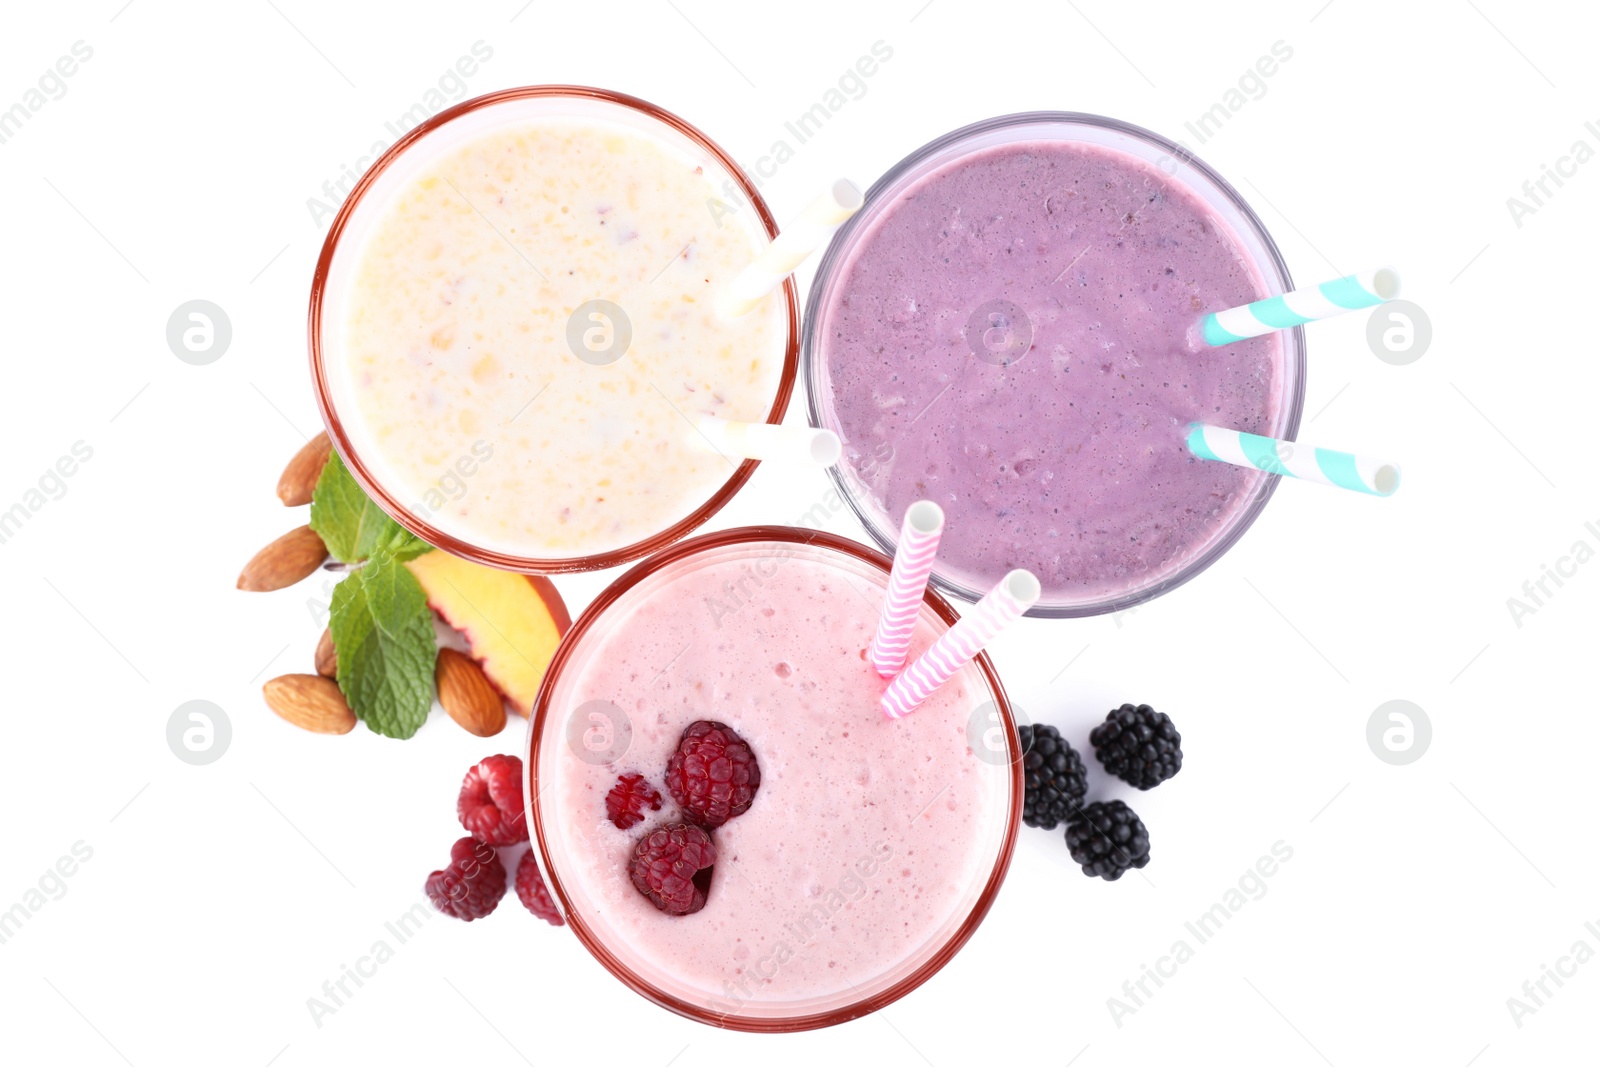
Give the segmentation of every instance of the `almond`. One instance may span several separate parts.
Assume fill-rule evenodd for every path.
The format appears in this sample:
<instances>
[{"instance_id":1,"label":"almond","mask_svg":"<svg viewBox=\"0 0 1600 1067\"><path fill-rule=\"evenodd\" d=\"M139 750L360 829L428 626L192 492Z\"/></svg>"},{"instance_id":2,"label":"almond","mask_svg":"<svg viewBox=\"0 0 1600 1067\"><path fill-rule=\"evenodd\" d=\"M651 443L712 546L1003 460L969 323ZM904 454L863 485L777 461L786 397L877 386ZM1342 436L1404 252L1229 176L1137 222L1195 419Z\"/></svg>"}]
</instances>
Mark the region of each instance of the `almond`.
<instances>
[{"instance_id":1,"label":"almond","mask_svg":"<svg viewBox=\"0 0 1600 1067\"><path fill-rule=\"evenodd\" d=\"M504 729L507 721L503 700L476 663L469 657L453 649L441 648L436 665L436 683L439 701L452 719L469 732L480 737L494 736Z\"/></svg>"},{"instance_id":2,"label":"almond","mask_svg":"<svg viewBox=\"0 0 1600 1067\"><path fill-rule=\"evenodd\" d=\"M336 683L320 675L292 674L275 678L264 684L263 693L267 704L275 713L288 722L314 733L331 734L346 734L354 728L357 720Z\"/></svg>"},{"instance_id":3,"label":"almond","mask_svg":"<svg viewBox=\"0 0 1600 1067\"><path fill-rule=\"evenodd\" d=\"M326 627L316 647L314 658L316 672L323 677L333 679L337 678L337 653L331 637L331 630Z\"/></svg>"},{"instance_id":4,"label":"almond","mask_svg":"<svg viewBox=\"0 0 1600 1067\"><path fill-rule=\"evenodd\" d=\"M329 555L321 538L308 526L301 526L279 538L258 552L246 565L238 578L237 589L249 591L273 591L297 583L315 571Z\"/></svg>"},{"instance_id":5,"label":"almond","mask_svg":"<svg viewBox=\"0 0 1600 1067\"><path fill-rule=\"evenodd\" d=\"M277 494L285 506L296 506L311 503L313 491L331 451L331 442L327 433L322 431L296 453L282 472L277 488Z\"/></svg>"}]
</instances>

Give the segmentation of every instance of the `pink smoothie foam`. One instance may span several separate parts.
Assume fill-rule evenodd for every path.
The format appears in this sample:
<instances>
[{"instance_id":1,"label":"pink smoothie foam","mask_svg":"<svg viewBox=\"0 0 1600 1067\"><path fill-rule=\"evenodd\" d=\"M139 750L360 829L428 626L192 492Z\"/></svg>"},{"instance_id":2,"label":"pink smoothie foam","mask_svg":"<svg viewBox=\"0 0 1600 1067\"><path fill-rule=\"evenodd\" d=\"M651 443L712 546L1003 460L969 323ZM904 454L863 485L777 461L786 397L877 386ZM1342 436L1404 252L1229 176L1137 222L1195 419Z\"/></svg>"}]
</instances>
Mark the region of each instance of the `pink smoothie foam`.
<instances>
[{"instance_id":1,"label":"pink smoothie foam","mask_svg":"<svg viewBox=\"0 0 1600 1067\"><path fill-rule=\"evenodd\" d=\"M647 579L608 609L618 621L580 655L570 687L558 687L561 710L604 699L627 712L632 742L616 763L597 765L575 757L559 739L549 819L555 824L550 858L580 913L612 951L677 996L715 1011L752 1011L874 990L937 947L939 933L966 919L992 866L1007 828L1011 768L981 759L968 747L968 718L990 697L981 675L970 665L906 720L890 721L877 707L884 684L866 660L886 575L840 552L758 542ZM605 819L604 798L620 773L641 772L664 792L663 770L685 727L699 718L723 721L747 740L760 766L761 785L748 812L711 831L719 855L704 910L684 917L661 913L631 885L626 868L635 845L651 828L682 819L670 798L642 824L624 832ZM926 608L911 647L916 656L945 628Z\"/></svg>"},{"instance_id":2,"label":"pink smoothie foam","mask_svg":"<svg viewBox=\"0 0 1600 1067\"><path fill-rule=\"evenodd\" d=\"M1188 455L1183 430L1195 420L1255 433L1272 433L1279 412L1285 351L1275 334L1212 350L1196 348L1188 335L1202 315L1270 295L1260 274L1224 220L1196 194L1141 159L1109 147L1076 142L1036 141L980 149L924 176L872 221L841 267L817 332L845 453L893 530L912 501L931 498L949 513L937 574L982 593L1012 568L1027 568L1042 580L1046 602L1090 601L1145 587L1176 570L1229 526L1261 475ZM976 357L968 320L990 301L1005 301L1020 312L980 313L978 322L998 348L1031 332L1031 344L1006 363Z\"/></svg>"}]
</instances>

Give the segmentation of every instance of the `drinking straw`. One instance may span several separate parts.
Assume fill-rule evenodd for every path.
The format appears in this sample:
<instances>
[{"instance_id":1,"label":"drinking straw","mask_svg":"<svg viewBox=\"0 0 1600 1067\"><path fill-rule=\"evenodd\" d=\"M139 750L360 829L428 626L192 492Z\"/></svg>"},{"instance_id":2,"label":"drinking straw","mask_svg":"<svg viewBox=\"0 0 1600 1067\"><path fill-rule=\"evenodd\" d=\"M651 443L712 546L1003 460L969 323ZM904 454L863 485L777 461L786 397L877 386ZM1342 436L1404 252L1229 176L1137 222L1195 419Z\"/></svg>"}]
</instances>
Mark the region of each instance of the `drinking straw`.
<instances>
[{"instance_id":1,"label":"drinking straw","mask_svg":"<svg viewBox=\"0 0 1600 1067\"><path fill-rule=\"evenodd\" d=\"M716 451L728 457L786 462L807 462L826 468L838 461L841 451L840 441L834 431L803 426L791 426L735 421L707 416L695 423L700 432Z\"/></svg>"},{"instance_id":2,"label":"drinking straw","mask_svg":"<svg viewBox=\"0 0 1600 1067\"><path fill-rule=\"evenodd\" d=\"M1380 496L1389 496L1395 492L1400 482L1399 466L1344 452L1313 446L1301 446L1296 443L1193 422L1186 437L1187 448L1197 458L1218 461Z\"/></svg>"},{"instance_id":3,"label":"drinking straw","mask_svg":"<svg viewBox=\"0 0 1600 1067\"><path fill-rule=\"evenodd\" d=\"M1400 277L1393 268L1382 268L1323 283L1313 288L1303 289L1206 315L1202 322L1202 337L1206 345L1218 346L1342 314L1348 311L1374 306L1395 298L1400 292Z\"/></svg>"},{"instance_id":4,"label":"drinking straw","mask_svg":"<svg viewBox=\"0 0 1600 1067\"><path fill-rule=\"evenodd\" d=\"M718 309L726 317L736 317L752 311L763 298L780 286L789 274L817 249L824 245L837 227L850 218L864 203L863 194L848 179L839 179L827 190L814 199L799 216L774 239L728 286L718 297Z\"/></svg>"},{"instance_id":5,"label":"drinking straw","mask_svg":"<svg viewBox=\"0 0 1600 1067\"><path fill-rule=\"evenodd\" d=\"M893 677L903 666L943 529L944 513L935 502L920 499L906 510L888 582L878 627L868 653L868 658L881 677Z\"/></svg>"},{"instance_id":6,"label":"drinking straw","mask_svg":"<svg viewBox=\"0 0 1600 1067\"><path fill-rule=\"evenodd\" d=\"M885 714L896 719L911 713L936 689L974 658L1006 628L1036 603L1042 592L1039 580L1029 571L1018 569L1010 572L964 616L890 683L879 703Z\"/></svg>"}]
</instances>

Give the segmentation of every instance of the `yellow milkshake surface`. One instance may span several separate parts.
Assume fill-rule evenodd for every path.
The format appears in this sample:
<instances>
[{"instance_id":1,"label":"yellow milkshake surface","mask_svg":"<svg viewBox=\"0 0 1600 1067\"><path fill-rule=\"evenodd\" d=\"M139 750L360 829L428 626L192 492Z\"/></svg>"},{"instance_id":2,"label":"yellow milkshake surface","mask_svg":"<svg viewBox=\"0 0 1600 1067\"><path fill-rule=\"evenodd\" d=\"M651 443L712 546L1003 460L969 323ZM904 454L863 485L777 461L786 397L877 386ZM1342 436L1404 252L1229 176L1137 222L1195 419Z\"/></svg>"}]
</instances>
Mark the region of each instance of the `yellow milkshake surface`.
<instances>
[{"instance_id":1,"label":"yellow milkshake surface","mask_svg":"<svg viewBox=\"0 0 1600 1067\"><path fill-rule=\"evenodd\" d=\"M750 205L727 203L727 172L711 157L619 123L551 117L502 124L446 149L391 193L358 252L346 295L341 350L331 364L351 445L381 485L434 527L477 547L519 556L566 559L622 548L658 533L702 506L733 473L738 463L709 450L691 423L702 416L765 422L779 387L788 335L786 302L776 293L749 315L728 321L715 312L715 296L763 247L766 235Z\"/></svg>"}]
</instances>

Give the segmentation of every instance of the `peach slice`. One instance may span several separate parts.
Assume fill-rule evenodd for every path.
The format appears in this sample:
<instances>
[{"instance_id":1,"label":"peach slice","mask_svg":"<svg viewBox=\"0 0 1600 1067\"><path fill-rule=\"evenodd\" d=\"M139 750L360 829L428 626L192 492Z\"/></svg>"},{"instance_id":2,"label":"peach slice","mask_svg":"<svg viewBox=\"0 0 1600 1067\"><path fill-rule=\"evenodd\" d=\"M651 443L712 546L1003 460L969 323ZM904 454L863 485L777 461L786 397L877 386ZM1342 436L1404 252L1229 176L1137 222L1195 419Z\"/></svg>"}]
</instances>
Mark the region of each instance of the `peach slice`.
<instances>
[{"instance_id":1,"label":"peach slice","mask_svg":"<svg viewBox=\"0 0 1600 1067\"><path fill-rule=\"evenodd\" d=\"M422 586L429 605L446 623L466 636L471 654L497 689L522 716L528 716L547 666L572 620L561 597L549 578L499 570L468 561L440 549L420 555L406 564Z\"/></svg>"}]
</instances>

